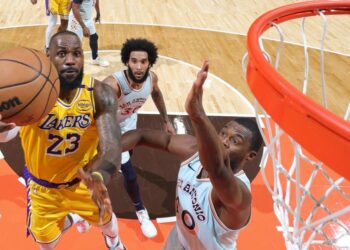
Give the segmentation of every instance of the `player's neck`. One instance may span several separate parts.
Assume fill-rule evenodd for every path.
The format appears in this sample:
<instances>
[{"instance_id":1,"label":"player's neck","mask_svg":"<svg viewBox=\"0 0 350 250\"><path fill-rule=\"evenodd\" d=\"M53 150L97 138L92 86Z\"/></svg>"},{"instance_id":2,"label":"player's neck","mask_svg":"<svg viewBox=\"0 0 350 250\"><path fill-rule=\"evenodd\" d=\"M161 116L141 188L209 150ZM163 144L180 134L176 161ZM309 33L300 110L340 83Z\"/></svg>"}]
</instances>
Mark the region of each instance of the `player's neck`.
<instances>
[{"instance_id":1,"label":"player's neck","mask_svg":"<svg viewBox=\"0 0 350 250\"><path fill-rule=\"evenodd\" d=\"M130 76L128 71L125 72L125 73L129 86L133 89L137 89L135 90L141 89L145 81L144 81L140 83L134 82Z\"/></svg>"},{"instance_id":2,"label":"player's neck","mask_svg":"<svg viewBox=\"0 0 350 250\"><path fill-rule=\"evenodd\" d=\"M139 83L133 82L132 79L131 81L129 77L129 84L132 89L137 89L135 90L141 89L144 83L145 82Z\"/></svg>"},{"instance_id":3,"label":"player's neck","mask_svg":"<svg viewBox=\"0 0 350 250\"><path fill-rule=\"evenodd\" d=\"M60 92L59 97L63 102L68 104L71 103L75 96L77 91L78 91L78 88L73 88L75 89L61 89Z\"/></svg>"},{"instance_id":4,"label":"player's neck","mask_svg":"<svg viewBox=\"0 0 350 250\"><path fill-rule=\"evenodd\" d=\"M210 178L209 177L208 172L203 168L202 168L199 174L199 178L202 179Z\"/></svg>"}]
</instances>

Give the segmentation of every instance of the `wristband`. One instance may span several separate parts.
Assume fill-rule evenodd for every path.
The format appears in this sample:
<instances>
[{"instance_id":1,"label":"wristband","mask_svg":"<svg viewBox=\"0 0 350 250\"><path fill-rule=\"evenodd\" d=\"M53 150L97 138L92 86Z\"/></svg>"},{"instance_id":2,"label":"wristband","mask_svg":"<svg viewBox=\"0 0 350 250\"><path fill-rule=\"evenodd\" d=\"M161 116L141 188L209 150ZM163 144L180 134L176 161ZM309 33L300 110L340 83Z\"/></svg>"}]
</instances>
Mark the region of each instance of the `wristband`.
<instances>
[{"instance_id":1,"label":"wristband","mask_svg":"<svg viewBox=\"0 0 350 250\"><path fill-rule=\"evenodd\" d=\"M104 180L103 176L100 172L96 171L95 171L90 174L93 175L94 175L99 177L102 182L104 182Z\"/></svg>"}]
</instances>

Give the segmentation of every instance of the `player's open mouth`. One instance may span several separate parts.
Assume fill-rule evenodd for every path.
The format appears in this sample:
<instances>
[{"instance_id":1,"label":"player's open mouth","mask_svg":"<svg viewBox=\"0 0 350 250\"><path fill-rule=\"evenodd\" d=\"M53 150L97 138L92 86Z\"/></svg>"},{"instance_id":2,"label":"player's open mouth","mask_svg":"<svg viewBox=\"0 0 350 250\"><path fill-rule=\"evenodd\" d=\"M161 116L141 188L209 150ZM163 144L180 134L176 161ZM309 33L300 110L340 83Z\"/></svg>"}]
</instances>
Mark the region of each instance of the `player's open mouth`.
<instances>
[{"instance_id":1,"label":"player's open mouth","mask_svg":"<svg viewBox=\"0 0 350 250\"><path fill-rule=\"evenodd\" d=\"M74 75L78 74L78 70L71 68L70 69L66 69L61 71L62 74L67 75L71 75L69 76Z\"/></svg>"}]
</instances>

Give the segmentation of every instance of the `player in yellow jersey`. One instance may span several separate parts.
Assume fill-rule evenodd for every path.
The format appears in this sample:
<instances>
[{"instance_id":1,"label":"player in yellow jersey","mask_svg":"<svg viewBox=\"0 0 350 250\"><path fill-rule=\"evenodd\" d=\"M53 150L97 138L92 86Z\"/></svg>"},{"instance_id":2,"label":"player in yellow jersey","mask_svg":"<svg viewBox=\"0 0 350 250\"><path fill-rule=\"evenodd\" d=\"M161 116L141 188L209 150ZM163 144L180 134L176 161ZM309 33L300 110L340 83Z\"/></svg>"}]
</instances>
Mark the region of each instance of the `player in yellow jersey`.
<instances>
[{"instance_id":1,"label":"player in yellow jersey","mask_svg":"<svg viewBox=\"0 0 350 250\"><path fill-rule=\"evenodd\" d=\"M116 218L112 211L110 199L105 185L109 182L111 176L120 166L120 127L116 121L117 109L117 97L108 85L84 75L83 70L84 57L79 37L73 32L66 31L55 34L51 40L48 55L56 67L60 78L60 88L59 98L49 114L36 123L20 127L20 135L26 163L25 177L28 185L28 229L42 250L52 249L56 246L62 233L73 224L71 213L77 214L90 223L100 227L104 236L108 249L125 249L118 236L118 228ZM86 165L93 169L92 174L83 170ZM0 122L0 129L7 130L6 123Z\"/></svg>"}]
</instances>

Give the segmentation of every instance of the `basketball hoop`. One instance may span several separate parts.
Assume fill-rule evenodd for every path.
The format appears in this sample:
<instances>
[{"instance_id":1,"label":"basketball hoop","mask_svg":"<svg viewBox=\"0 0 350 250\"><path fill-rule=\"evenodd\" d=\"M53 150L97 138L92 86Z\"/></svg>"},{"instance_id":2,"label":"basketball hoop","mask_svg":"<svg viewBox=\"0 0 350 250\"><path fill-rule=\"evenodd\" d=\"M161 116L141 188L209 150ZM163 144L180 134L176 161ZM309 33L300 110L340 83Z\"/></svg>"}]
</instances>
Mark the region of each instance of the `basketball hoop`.
<instances>
[{"instance_id":1,"label":"basketball hoop","mask_svg":"<svg viewBox=\"0 0 350 250\"><path fill-rule=\"evenodd\" d=\"M304 80L303 90L299 91L277 72L282 48L284 42L282 29L279 24L294 19L315 16L321 16L323 20L324 35L326 30L327 15L350 14L350 1L338 1L328 0L304 2L288 5L269 11L258 18L250 27L247 40L248 52L248 64L246 70L247 80L254 95L262 108L256 102L257 120L265 140L266 148L263 159L267 160L268 155L274 170L272 188L264 168L262 172L264 180L273 197L275 214L280 222L287 249L308 249L312 245L320 245L330 247L350 247L350 222L349 218L350 206L350 192L342 187L343 183L350 179L350 124L347 120L349 116L350 103L343 119L327 109L327 101L325 92L324 67L324 37L322 37L320 49L321 55L320 63L321 65L322 105L305 95L307 88L308 60L307 49L305 49ZM264 50L262 35L267 29L275 27L280 35L280 41L275 58L275 66L271 65L272 57ZM321 196L313 194L315 180L322 177L328 186ZM335 180L323 164L343 176ZM289 152L295 153L290 159L285 159L282 150L285 146ZM342 199L342 205L338 206L330 204L329 199ZM306 41L303 36L304 48L307 48ZM262 117L257 113L263 109ZM301 32L304 36L304 26Z\"/></svg>"}]
</instances>

